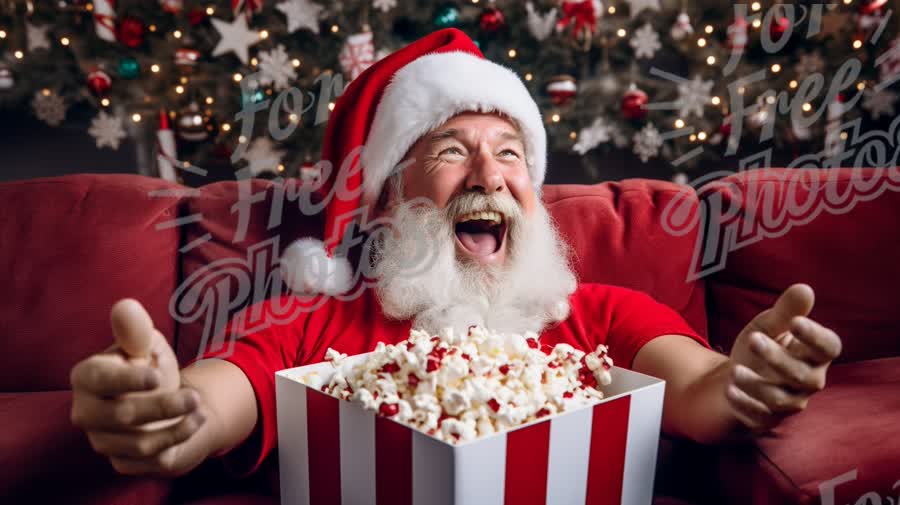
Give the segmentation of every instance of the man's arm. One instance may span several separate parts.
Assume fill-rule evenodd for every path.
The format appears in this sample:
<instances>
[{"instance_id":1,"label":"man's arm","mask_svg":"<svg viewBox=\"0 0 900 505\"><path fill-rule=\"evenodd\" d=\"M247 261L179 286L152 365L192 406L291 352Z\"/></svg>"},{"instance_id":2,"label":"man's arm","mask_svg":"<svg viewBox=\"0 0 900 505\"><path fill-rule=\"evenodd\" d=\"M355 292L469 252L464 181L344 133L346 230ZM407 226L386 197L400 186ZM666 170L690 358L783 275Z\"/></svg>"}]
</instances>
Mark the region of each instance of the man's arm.
<instances>
[{"instance_id":1,"label":"man's arm","mask_svg":"<svg viewBox=\"0 0 900 505\"><path fill-rule=\"evenodd\" d=\"M840 354L841 342L835 333L806 317L813 305L813 292L808 286L797 284L786 290L773 307L761 313L750 322L738 336L730 356L725 356L705 348L688 337L677 335L665 335L652 340L637 353L633 363L633 370L661 378L667 381L664 405L663 429L668 433L689 438L702 443L711 443L751 433L759 433L772 428L786 417L804 409L810 396L824 387L828 365Z\"/></svg>"}]
</instances>

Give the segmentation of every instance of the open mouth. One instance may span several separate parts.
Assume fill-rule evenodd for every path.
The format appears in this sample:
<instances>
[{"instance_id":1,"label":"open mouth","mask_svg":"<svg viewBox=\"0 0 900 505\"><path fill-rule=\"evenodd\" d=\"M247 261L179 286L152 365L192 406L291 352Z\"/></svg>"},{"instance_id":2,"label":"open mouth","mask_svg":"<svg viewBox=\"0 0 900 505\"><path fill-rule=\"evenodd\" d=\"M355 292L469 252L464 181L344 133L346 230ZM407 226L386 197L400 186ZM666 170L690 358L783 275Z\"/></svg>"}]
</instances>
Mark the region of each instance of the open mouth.
<instances>
[{"instance_id":1,"label":"open mouth","mask_svg":"<svg viewBox=\"0 0 900 505\"><path fill-rule=\"evenodd\" d=\"M488 256L500 250L503 244L507 227L504 215L495 211L472 212L462 216L455 222L455 235L462 248L471 255L481 257Z\"/></svg>"}]
</instances>

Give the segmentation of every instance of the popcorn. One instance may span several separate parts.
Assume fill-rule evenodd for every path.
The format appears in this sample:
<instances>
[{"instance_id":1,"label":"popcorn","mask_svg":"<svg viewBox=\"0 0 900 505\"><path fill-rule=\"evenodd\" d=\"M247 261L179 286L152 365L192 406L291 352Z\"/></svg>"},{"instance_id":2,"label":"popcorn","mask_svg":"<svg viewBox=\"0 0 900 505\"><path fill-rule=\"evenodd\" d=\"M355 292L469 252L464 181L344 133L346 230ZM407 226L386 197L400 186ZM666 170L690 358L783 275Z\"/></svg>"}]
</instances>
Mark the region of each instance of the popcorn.
<instances>
[{"instance_id":1,"label":"popcorn","mask_svg":"<svg viewBox=\"0 0 900 505\"><path fill-rule=\"evenodd\" d=\"M559 344L554 347L540 344L537 333L528 332L523 335L497 333L473 325L465 334L446 328L437 337L420 330L412 330L408 339L393 345L379 343L369 359L352 367L342 366L347 356L332 349L327 349L326 358L336 369L328 384L323 385L321 377L304 377L303 382L336 397L358 403L364 408L451 443L466 442L603 399L603 393L596 388L611 383L610 370L613 364L606 346L600 344L594 352L585 353L567 344Z\"/></svg>"}]
</instances>

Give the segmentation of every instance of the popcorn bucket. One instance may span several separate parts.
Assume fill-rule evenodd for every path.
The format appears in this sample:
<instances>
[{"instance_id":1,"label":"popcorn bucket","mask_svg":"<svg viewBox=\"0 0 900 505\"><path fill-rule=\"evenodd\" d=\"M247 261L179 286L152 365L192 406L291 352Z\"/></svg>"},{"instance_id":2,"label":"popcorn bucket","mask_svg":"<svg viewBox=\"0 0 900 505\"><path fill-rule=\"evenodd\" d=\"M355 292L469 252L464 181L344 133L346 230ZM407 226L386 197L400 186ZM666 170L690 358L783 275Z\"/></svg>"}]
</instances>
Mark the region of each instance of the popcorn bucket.
<instances>
[{"instance_id":1,"label":"popcorn bucket","mask_svg":"<svg viewBox=\"0 0 900 505\"><path fill-rule=\"evenodd\" d=\"M316 371L327 384L334 369L330 362L277 371L276 389L281 497L283 505L455 505L548 504L647 505L651 504L665 386L662 380L613 366L611 384L601 388L606 398L589 405L542 418L511 430L459 444L450 444L362 408L359 404L342 401L302 383L301 378ZM351 366L369 355L365 354L348 358L343 366Z\"/></svg>"}]
</instances>

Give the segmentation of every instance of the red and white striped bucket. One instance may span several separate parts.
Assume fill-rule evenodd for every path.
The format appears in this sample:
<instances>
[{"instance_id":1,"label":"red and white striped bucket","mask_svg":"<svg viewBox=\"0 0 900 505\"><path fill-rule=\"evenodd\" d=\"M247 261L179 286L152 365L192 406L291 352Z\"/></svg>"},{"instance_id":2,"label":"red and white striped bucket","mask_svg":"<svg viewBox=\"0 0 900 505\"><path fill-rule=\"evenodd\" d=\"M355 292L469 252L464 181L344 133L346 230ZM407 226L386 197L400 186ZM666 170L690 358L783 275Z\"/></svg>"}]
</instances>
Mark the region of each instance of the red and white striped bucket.
<instances>
[{"instance_id":1,"label":"red and white striped bucket","mask_svg":"<svg viewBox=\"0 0 900 505\"><path fill-rule=\"evenodd\" d=\"M611 385L603 388L606 398L598 403L532 422L517 429L457 445L451 445L302 384L300 378L315 370L327 382L333 369L328 362L276 372L276 383L281 499L284 505L576 505L647 505L651 504L663 403L664 381L614 366ZM366 354L347 359L351 364Z\"/></svg>"}]
</instances>

